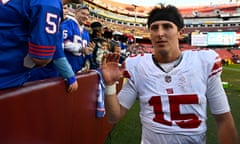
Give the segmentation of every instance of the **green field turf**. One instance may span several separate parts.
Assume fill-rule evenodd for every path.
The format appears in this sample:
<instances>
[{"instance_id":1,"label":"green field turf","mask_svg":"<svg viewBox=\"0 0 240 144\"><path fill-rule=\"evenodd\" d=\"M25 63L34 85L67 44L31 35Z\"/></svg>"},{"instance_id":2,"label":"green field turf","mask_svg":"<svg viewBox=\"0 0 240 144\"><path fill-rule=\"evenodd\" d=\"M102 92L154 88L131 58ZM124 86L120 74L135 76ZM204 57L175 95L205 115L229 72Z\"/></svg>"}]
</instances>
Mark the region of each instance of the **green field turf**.
<instances>
[{"instance_id":1,"label":"green field turf","mask_svg":"<svg viewBox=\"0 0 240 144\"><path fill-rule=\"evenodd\" d=\"M133 107L129 110L127 114L119 123L114 126L108 138L105 143L106 144L140 144L141 132L141 126L140 121L138 116L139 108L138 102L137 100ZM240 135L240 114L239 110L240 106L240 64L233 65L225 66L223 67L222 80L229 83L229 88L225 89L228 96L232 111L233 116L236 123L236 127ZM217 144L216 130L216 126L213 118L209 112L208 113L208 119L207 123L208 127L207 136L207 144Z\"/></svg>"}]
</instances>

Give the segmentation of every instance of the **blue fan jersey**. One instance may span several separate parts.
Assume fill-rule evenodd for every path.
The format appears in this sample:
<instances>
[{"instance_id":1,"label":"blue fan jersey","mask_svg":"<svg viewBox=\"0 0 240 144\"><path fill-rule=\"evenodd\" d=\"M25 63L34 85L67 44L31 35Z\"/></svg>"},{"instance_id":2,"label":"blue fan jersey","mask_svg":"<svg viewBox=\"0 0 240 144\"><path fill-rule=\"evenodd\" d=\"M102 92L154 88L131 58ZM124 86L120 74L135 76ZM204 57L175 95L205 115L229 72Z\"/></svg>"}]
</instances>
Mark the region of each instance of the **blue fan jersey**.
<instances>
[{"instance_id":1,"label":"blue fan jersey","mask_svg":"<svg viewBox=\"0 0 240 144\"><path fill-rule=\"evenodd\" d=\"M61 0L0 0L0 65L0 89L18 86L22 85L27 80L29 76L29 72L31 68L29 65L26 65L26 58L24 62L24 59L27 55L34 58L43 59L47 59L52 58L55 51L59 28L59 24L63 14L62 8L62 4Z\"/></svg>"},{"instance_id":2,"label":"blue fan jersey","mask_svg":"<svg viewBox=\"0 0 240 144\"><path fill-rule=\"evenodd\" d=\"M44 67L35 68L31 70L30 75L30 79L29 77L28 81L40 80L48 78L59 77L60 75L58 71L53 62L52 60L51 62ZM62 45L63 41L62 33L61 31L57 34L59 34L58 40L56 42L56 50L53 56L53 60L56 59L60 58L65 57Z\"/></svg>"},{"instance_id":3,"label":"blue fan jersey","mask_svg":"<svg viewBox=\"0 0 240 144\"><path fill-rule=\"evenodd\" d=\"M80 29L78 24L76 20L74 19L66 19L61 25L62 30L63 28L64 34L64 41L70 41L76 43L78 43L82 45L82 47L86 47L87 45L90 41L90 37L89 32L85 29L84 28ZM75 73L80 70L81 70L85 63L86 59L90 58L88 56L84 56L83 54L79 56L74 55L72 52L65 51L65 54L68 60L71 65L73 70Z\"/></svg>"},{"instance_id":4,"label":"blue fan jersey","mask_svg":"<svg viewBox=\"0 0 240 144\"><path fill-rule=\"evenodd\" d=\"M65 57L64 51L63 48L63 41L62 30L60 30L59 35L59 39L57 42L56 50L53 57L53 61L51 61L48 65L44 66L46 67L36 68L31 71L31 76L28 81L31 81L44 79L49 78L58 77L62 75L64 78L69 79L75 76L70 65ZM61 59L63 60L60 60L65 62L61 63L56 62L57 59L58 61ZM60 66L60 70L59 68Z\"/></svg>"}]
</instances>

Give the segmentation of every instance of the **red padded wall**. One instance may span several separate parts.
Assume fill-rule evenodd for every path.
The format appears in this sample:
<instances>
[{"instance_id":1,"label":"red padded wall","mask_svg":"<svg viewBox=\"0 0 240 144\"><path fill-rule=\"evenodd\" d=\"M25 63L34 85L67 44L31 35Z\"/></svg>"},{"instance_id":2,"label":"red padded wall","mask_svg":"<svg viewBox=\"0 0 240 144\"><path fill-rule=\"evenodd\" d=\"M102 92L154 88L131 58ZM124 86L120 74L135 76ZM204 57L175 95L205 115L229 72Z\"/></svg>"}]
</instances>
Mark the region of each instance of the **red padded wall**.
<instances>
[{"instance_id":1,"label":"red padded wall","mask_svg":"<svg viewBox=\"0 0 240 144\"><path fill-rule=\"evenodd\" d=\"M71 93L67 93L64 81L60 78L56 78L28 83L21 87L4 90L0 90L0 143L3 144L103 144L108 134L112 127L112 125L107 122L106 118L95 118L96 109L97 91L98 76L94 71L87 74L77 76L79 84L79 88L77 92Z\"/></svg>"}]
</instances>

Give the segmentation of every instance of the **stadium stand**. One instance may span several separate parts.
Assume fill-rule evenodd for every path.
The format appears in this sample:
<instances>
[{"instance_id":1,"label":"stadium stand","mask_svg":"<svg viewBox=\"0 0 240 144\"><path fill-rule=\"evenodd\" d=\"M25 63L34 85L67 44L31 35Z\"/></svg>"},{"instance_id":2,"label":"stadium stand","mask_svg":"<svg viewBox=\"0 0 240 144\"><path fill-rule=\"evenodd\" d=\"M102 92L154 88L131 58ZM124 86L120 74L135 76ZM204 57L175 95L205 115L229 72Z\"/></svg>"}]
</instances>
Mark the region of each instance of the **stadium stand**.
<instances>
[{"instance_id":1,"label":"stadium stand","mask_svg":"<svg viewBox=\"0 0 240 144\"><path fill-rule=\"evenodd\" d=\"M107 0L85 0L85 4L91 7L92 11L92 20L101 20L101 22L105 22L110 28L115 29L124 33L129 33L130 29L135 29L135 35L143 37L149 37L146 34L147 30L146 25L146 13L153 7L147 7L137 6L136 9L136 13L134 13L135 10L133 5L123 4ZM185 28L186 34L197 30L206 32L207 31L240 31L239 14L239 4L235 3L231 3L229 4L209 6L205 6L187 7L180 8L181 13L182 13L185 19ZM197 19L193 12L198 11ZM226 22L226 16L228 20Z\"/></svg>"},{"instance_id":2,"label":"stadium stand","mask_svg":"<svg viewBox=\"0 0 240 144\"><path fill-rule=\"evenodd\" d=\"M219 54L222 59L231 59L232 57L232 53L230 52L226 49L215 49L215 51Z\"/></svg>"},{"instance_id":3,"label":"stadium stand","mask_svg":"<svg viewBox=\"0 0 240 144\"><path fill-rule=\"evenodd\" d=\"M192 32L204 33L211 32L236 32L240 33L240 13L239 2L230 2L227 4L209 5L205 6L183 7L179 8L184 17L185 28L185 33L183 39L180 43L181 50L186 50L200 48L212 48L216 50L220 55L224 59L231 59L235 55L240 55L235 50L229 51L227 49L236 49L240 46L240 42L235 45L227 46L221 46L203 47L191 46L191 40L190 36ZM102 23L108 30L113 31L118 31L125 35L131 35L135 37L137 43L135 46L139 45L143 45L145 53L150 53L154 52L151 45L149 38L148 30L146 26L146 19L147 13L154 7L147 7L125 4L124 4L109 0L87 0L82 3L88 6L90 6L91 16L89 23L94 21L98 21Z\"/></svg>"},{"instance_id":4,"label":"stadium stand","mask_svg":"<svg viewBox=\"0 0 240 144\"><path fill-rule=\"evenodd\" d=\"M55 78L44 81L37 81L28 83L21 87L0 91L0 112L1 116L0 123L0 135L1 143L7 144L22 143L49 143L64 144L69 143L73 144L86 143L103 144L113 126L107 122L107 118L97 119L95 116L96 109L98 81L98 74L92 71L84 75L79 74L77 77L80 87L76 93L66 93L65 88L65 82L59 78ZM82 3L89 6L91 11L91 17L87 25L94 21L99 21L110 30L115 30L127 35L138 37L136 46L138 46L147 53L155 53L150 42L148 32L146 25L146 14L152 7L144 7L115 3L109 0L86 0ZM185 19L185 36L188 37L191 32L234 31L240 33L240 12L239 3L233 3L231 4L210 6L198 7L185 7L179 8ZM240 63L240 39L238 45L234 46L217 48L214 50L219 54L222 59L237 63ZM195 49L200 48L189 44L189 38L185 42L180 44L180 48L183 50ZM122 88L118 85L118 90Z\"/></svg>"}]
</instances>

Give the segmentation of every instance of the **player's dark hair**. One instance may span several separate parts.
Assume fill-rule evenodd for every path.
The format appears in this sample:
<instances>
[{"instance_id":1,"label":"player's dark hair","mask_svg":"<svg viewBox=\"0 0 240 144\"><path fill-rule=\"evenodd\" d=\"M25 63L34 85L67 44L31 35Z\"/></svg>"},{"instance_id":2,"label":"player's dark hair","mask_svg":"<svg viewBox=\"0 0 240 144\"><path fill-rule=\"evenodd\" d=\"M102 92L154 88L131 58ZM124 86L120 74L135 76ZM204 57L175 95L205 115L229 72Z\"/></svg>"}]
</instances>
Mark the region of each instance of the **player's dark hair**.
<instances>
[{"instance_id":1,"label":"player's dark hair","mask_svg":"<svg viewBox=\"0 0 240 144\"><path fill-rule=\"evenodd\" d=\"M172 22L178 27L178 30L182 29L184 26L184 22L183 18L178 9L174 6L173 5L169 5L165 6L165 5L160 3L151 10L148 17L147 23L148 29L152 23L156 21L163 20L171 21Z\"/></svg>"}]
</instances>

